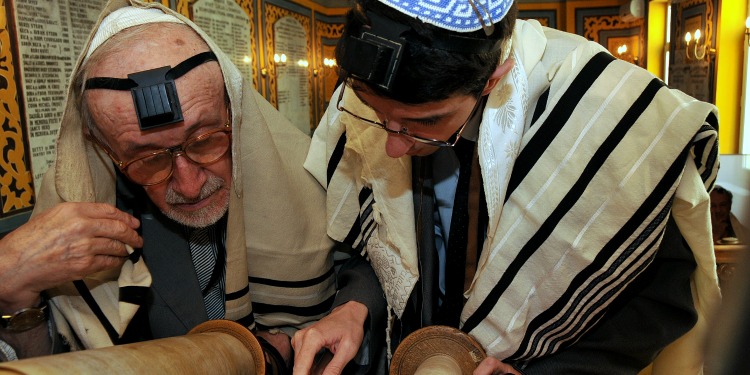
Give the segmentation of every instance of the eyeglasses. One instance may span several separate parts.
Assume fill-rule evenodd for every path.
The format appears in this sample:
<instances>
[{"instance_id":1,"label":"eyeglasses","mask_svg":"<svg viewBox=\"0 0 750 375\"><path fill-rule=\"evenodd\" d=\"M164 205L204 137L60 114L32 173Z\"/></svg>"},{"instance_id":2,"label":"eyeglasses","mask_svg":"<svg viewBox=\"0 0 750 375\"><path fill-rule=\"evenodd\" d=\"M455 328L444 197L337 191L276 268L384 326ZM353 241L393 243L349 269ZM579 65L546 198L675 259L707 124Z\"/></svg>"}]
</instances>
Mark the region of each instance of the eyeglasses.
<instances>
[{"instance_id":1,"label":"eyeglasses","mask_svg":"<svg viewBox=\"0 0 750 375\"><path fill-rule=\"evenodd\" d=\"M231 146L231 125L227 122L222 128L216 129L189 139L182 144L151 153L127 162L117 160L107 146L91 135L87 135L87 138L95 143L106 152L123 174L135 183L144 186L150 186L162 183L172 176L174 169L174 158L179 155L183 155L194 164L205 165L215 162L225 155Z\"/></svg>"},{"instance_id":2,"label":"eyeglasses","mask_svg":"<svg viewBox=\"0 0 750 375\"><path fill-rule=\"evenodd\" d=\"M481 93L477 96L477 100L471 112L466 120L450 138L445 141L429 138L422 137L409 133L407 128L403 127L399 130L393 130L387 127L387 120L383 123L378 121L365 118L355 114L342 106L342 102L347 83L344 84L338 98L336 108L340 111L342 111L367 124L384 130L388 133L407 137L417 142L439 147L453 147L458 141L466 126L474 115L479 105L481 97Z\"/></svg>"}]
</instances>

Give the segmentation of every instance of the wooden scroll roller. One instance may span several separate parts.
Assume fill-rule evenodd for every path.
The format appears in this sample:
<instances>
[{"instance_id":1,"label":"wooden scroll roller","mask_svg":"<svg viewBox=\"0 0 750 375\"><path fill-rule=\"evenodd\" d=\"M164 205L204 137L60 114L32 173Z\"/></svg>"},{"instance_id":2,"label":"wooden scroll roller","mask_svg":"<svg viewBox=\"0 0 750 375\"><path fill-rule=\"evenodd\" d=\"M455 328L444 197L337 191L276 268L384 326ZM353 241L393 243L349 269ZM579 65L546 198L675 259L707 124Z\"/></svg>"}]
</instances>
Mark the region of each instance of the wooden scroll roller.
<instances>
[{"instance_id":1,"label":"wooden scroll roller","mask_svg":"<svg viewBox=\"0 0 750 375\"><path fill-rule=\"evenodd\" d=\"M186 335L102 348L65 353L10 362L0 363L0 375L19 374L152 374L234 374L261 375L265 374L265 361L263 351L258 341L250 331L240 324L226 320L211 320L198 325Z\"/></svg>"},{"instance_id":2,"label":"wooden scroll roller","mask_svg":"<svg viewBox=\"0 0 750 375\"><path fill-rule=\"evenodd\" d=\"M405 338L397 348L393 356L390 367L390 375L454 375L458 374L471 375L481 361L485 358L486 354L480 345L471 337L458 329L446 326L428 326L414 332Z\"/></svg>"}]
</instances>

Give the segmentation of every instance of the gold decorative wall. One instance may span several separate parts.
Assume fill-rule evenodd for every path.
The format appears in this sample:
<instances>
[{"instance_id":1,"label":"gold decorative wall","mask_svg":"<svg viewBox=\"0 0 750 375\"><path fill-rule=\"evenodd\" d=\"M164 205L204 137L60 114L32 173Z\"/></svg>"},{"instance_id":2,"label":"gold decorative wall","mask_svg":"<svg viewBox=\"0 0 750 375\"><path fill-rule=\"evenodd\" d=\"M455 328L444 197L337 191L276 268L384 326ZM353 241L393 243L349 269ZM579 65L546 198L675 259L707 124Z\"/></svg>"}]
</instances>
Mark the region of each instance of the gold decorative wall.
<instances>
[{"instance_id":1,"label":"gold decorative wall","mask_svg":"<svg viewBox=\"0 0 750 375\"><path fill-rule=\"evenodd\" d=\"M542 26L549 27L561 30L565 30L563 14L565 13L564 3L557 1L559 2L546 2L542 3L534 2L520 2L517 4L519 12L518 14L518 18L527 20L534 19L538 21Z\"/></svg>"},{"instance_id":2,"label":"gold decorative wall","mask_svg":"<svg viewBox=\"0 0 750 375\"><path fill-rule=\"evenodd\" d=\"M343 24L336 24L320 21L315 21L315 34L316 38L315 42L316 70L316 81L317 115L312 118L321 118L324 113L333 92L338 79L338 71L337 67L324 66L325 59L335 60L335 45L328 44L324 44L322 40L335 40L340 38L343 33Z\"/></svg>"},{"instance_id":3,"label":"gold decorative wall","mask_svg":"<svg viewBox=\"0 0 750 375\"><path fill-rule=\"evenodd\" d=\"M184 16L192 19L191 4L198 0L177 0L175 7L176 11Z\"/></svg>"},{"instance_id":4,"label":"gold decorative wall","mask_svg":"<svg viewBox=\"0 0 750 375\"><path fill-rule=\"evenodd\" d=\"M684 37L687 32L694 33L695 30L700 30L703 34L701 37L704 43L708 42L707 48L710 48L715 38L715 30L714 19L716 18L714 1L710 0L690 0L672 4L676 15L674 25L674 34L675 46L679 46L682 49L687 49L689 44ZM680 53L680 51L675 51L675 53ZM689 59L693 61L698 59ZM709 53L708 57L711 57Z\"/></svg>"},{"instance_id":5,"label":"gold decorative wall","mask_svg":"<svg viewBox=\"0 0 750 375\"><path fill-rule=\"evenodd\" d=\"M581 35L588 39L599 43L609 50L614 56L641 66L645 66L646 46L645 18L641 18L630 20L624 20L619 13L620 7L626 2L622 0L559 0L546 2L528 1L522 1L518 2L519 19L535 19L545 26Z\"/></svg>"},{"instance_id":6,"label":"gold decorative wall","mask_svg":"<svg viewBox=\"0 0 750 375\"><path fill-rule=\"evenodd\" d=\"M8 21L13 19L11 8L12 4L8 4L5 0L0 0L0 113L2 128L0 135L0 148L2 155L0 162L0 202L2 206L0 217L4 218L33 208L34 198L33 180L28 161L27 137L21 109L19 87L20 78L14 53L17 49L15 30Z\"/></svg>"},{"instance_id":7,"label":"gold decorative wall","mask_svg":"<svg viewBox=\"0 0 750 375\"><path fill-rule=\"evenodd\" d=\"M686 0L672 4L672 16L673 22L671 26L672 42L670 48L670 64L669 69L670 85L700 100L711 102L715 102L715 49L716 27L718 16L716 12L719 0ZM696 30L700 30L700 36L696 44ZM686 41L686 35L689 31L691 40Z\"/></svg>"},{"instance_id":8,"label":"gold decorative wall","mask_svg":"<svg viewBox=\"0 0 750 375\"><path fill-rule=\"evenodd\" d=\"M251 22L249 26L250 26L250 33L251 55L252 61L258 61L258 49L256 41L256 22ZM246 13L250 20L255 20L255 12L252 0L239 0L239 4ZM252 79L254 87L259 87L259 75L257 67L257 64L253 64L252 69Z\"/></svg>"},{"instance_id":9,"label":"gold decorative wall","mask_svg":"<svg viewBox=\"0 0 750 375\"><path fill-rule=\"evenodd\" d=\"M597 0L599 1L571 2L567 3L567 31L575 33L604 46L616 57L641 66L646 66L646 35L645 18L638 18L631 20L624 20L619 13L623 1L613 0Z\"/></svg>"},{"instance_id":10,"label":"gold decorative wall","mask_svg":"<svg viewBox=\"0 0 750 375\"><path fill-rule=\"evenodd\" d=\"M611 52L616 57L641 66L645 66L646 37L643 18L637 21L625 22L618 16L589 16L583 18L584 27L581 34L586 38L601 44ZM620 31L616 33L606 33L612 31Z\"/></svg>"},{"instance_id":11,"label":"gold decorative wall","mask_svg":"<svg viewBox=\"0 0 750 375\"><path fill-rule=\"evenodd\" d=\"M269 97L267 98L272 105L278 107L277 88L277 83L276 79L277 75L276 67L272 57L275 52L274 39L274 23L283 17L290 16L297 20L302 25L305 30L311 30L309 17L289 10L272 4L266 3L264 6L265 32L265 56L263 56L268 72L267 77L269 92ZM310 35L306 34L307 48L306 56L311 57L312 47ZM312 75L308 73L308 85L309 89L308 96L312 99L313 89ZM311 118L314 118L314 103L310 103Z\"/></svg>"}]
</instances>

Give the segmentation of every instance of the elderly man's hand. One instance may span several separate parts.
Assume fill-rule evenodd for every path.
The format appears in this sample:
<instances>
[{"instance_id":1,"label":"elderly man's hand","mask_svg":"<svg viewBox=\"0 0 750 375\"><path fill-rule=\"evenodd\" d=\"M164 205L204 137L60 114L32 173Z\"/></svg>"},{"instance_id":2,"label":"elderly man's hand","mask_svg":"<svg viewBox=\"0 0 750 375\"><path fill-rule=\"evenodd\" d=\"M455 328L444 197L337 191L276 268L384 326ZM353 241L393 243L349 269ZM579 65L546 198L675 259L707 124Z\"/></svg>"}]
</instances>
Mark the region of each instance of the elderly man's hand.
<instances>
[{"instance_id":1,"label":"elderly man's hand","mask_svg":"<svg viewBox=\"0 0 750 375\"><path fill-rule=\"evenodd\" d=\"M8 234L0 240L0 311L11 312L34 305L39 302L39 295L42 291L67 282L80 279L90 274L122 266L128 255L125 245L142 248L143 241L136 231L140 224L138 220L108 204L98 203L62 203L34 217L25 224Z\"/></svg>"},{"instance_id":2,"label":"elderly man's hand","mask_svg":"<svg viewBox=\"0 0 750 375\"><path fill-rule=\"evenodd\" d=\"M317 353L325 347L332 353L333 357L323 371L322 375L336 375L341 374L345 366L357 353L362 343L364 335L364 325L368 315L368 309L364 304L354 301L350 301L336 308L328 315L316 323L295 333L292 342L295 353L294 374L309 374Z\"/></svg>"}]
</instances>

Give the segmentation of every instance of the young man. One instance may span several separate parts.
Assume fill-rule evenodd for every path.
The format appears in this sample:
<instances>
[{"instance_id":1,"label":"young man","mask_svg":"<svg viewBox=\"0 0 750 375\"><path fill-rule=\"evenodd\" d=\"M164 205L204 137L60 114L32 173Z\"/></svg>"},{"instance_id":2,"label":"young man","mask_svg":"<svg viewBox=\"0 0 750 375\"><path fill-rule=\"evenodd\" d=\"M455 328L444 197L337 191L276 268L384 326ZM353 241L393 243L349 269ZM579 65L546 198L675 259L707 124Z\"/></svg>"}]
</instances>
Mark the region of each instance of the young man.
<instances>
[{"instance_id":1,"label":"young man","mask_svg":"<svg viewBox=\"0 0 750 375\"><path fill-rule=\"evenodd\" d=\"M324 192L302 167L310 139L295 129L250 86L244 83L239 72L195 24L158 4L119 0L109 3L76 68L59 136L57 159L42 183L32 219L0 241L0 310L3 316L0 339L11 345L1 345L5 357L26 357L62 351L51 342L60 334L71 349L85 349L183 334L207 319L233 319L256 331L278 370L292 363L290 337L299 329L319 322L339 327L341 343L357 343L333 358L332 365L343 366L357 353L368 314L377 324L377 307L355 297L362 290L378 288L378 283L365 261L346 264L337 288L333 260L333 242L324 234ZM359 319L348 318L353 310ZM29 311L43 312L31 317ZM334 315L326 316L335 305Z\"/></svg>"},{"instance_id":2,"label":"young man","mask_svg":"<svg viewBox=\"0 0 750 375\"><path fill-rule=\"evenodd\" d=\"M700 340L705 329L705 312L719 300L708 218L708 193L716 177L716 108L668 88L644 70L613 58L600 46L573 35L541 27L536 21L516 21L516 6L510 0L494 1L465 0L436 5L415 1L361 0L348 16L336 57L345 79L316 131L305 165L328 191L328 235L361 251L374 266L395 319L390 326L391 350L414 329L435 324L455 326L472 335L489 354L474 374L522 373L637 373L663 352L653 366L656 373L664 366L678 373L698 373L702 364ZM697 295L691 295L691 277Z\"/></svg>"}]
</instances>

